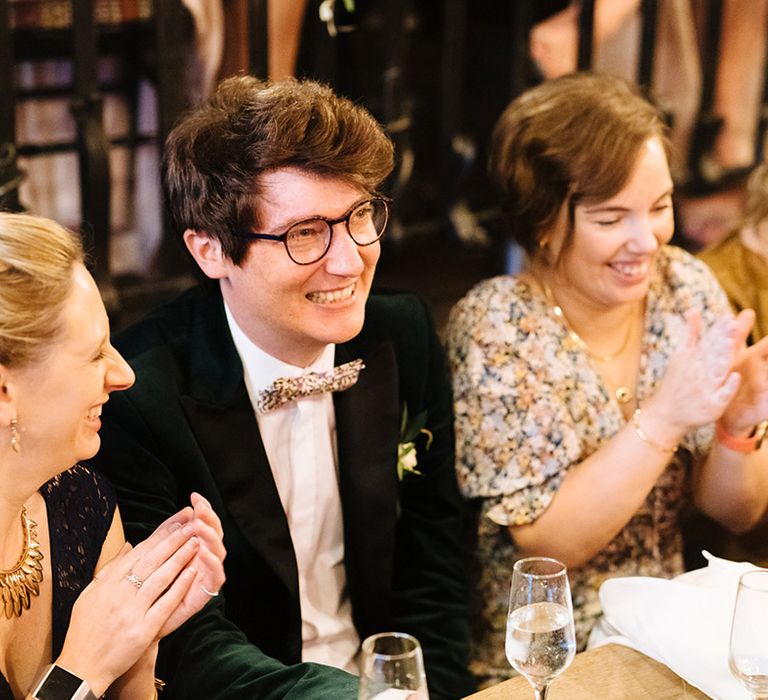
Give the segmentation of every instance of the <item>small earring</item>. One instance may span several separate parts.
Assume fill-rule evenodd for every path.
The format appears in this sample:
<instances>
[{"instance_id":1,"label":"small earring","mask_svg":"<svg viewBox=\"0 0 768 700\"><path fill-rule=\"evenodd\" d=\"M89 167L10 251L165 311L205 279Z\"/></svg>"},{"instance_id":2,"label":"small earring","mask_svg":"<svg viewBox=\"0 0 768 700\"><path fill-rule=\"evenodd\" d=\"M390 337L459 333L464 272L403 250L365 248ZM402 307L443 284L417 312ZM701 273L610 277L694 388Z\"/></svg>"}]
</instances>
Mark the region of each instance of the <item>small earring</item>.
<instances>
[{"instance_id":1,"label":"small earring","mask_svg":"<svg viewBox=\"0 0 768 700\"><path fill-rule=\"evenodd\" d=\"M10 422L10 426L11 438L10 443L12 448L14 452L19 453L21 448L20 447L20 438L18 430L18 420L14 417Z\"/></svg>"}]
</instances>

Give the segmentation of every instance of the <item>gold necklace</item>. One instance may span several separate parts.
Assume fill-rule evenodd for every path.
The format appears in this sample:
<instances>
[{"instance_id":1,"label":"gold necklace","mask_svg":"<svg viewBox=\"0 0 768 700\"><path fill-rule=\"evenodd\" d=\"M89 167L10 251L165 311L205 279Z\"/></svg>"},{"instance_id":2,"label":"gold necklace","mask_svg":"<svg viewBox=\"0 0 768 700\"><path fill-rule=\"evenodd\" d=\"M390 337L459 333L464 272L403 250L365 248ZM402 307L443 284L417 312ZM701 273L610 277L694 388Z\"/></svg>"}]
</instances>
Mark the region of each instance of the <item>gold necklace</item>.
<instances>
[{"instance_id":1,"label":"gold necklace","mask_svg":"<svg viewBox=\"0 0 768 700\"><path fill-rule=\"evenodd\" d=\"M26 516L26 507L22 507L21 519L23 538L22 552L17 563L10 570L0 570L0 594L6 618L20 617L24 609L29 609L31 602L31 596L39 595L39 585L43 578L43 567L41 562L43 555L40 550L35 521Z\"/></svg>"},{"instance_id":2,"label":"gold necklace","mask_svg":"<svg viewBox=\"0 0 768 700\"><path fill-rule=\"evenodd\" d=\"M577 346L591 358L603 363L611 363L626 350L631 336L632 324L628 324L624 338L619 348L611 354L601 355L592 351L584 340L575 332L549 286L542 280L541 285L548 303L552 306L552 310L555 316L561 320L569 336ZM633 400L635 395L631 387L622 384L614 392L615 399L621 404L626 404Z\"/></svg>"}]
</instances>

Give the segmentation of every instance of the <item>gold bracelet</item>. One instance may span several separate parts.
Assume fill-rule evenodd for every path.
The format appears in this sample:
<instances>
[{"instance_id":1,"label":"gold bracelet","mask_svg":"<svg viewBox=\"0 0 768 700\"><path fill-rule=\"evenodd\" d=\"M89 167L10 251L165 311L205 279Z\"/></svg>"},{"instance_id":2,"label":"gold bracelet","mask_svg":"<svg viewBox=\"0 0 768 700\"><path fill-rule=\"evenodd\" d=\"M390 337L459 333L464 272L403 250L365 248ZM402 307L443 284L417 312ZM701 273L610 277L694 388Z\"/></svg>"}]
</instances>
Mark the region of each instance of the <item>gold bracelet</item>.
<instances>
[{"instance_id":1,"label":"gold bracelet","mask_svg":"<svg viewBox=\"0 0 768 700\"><path fill-rule=\"evenodd\" d=\"M663 446L648 436L642 429L640 425L639 420L642 411L639 408L634 411L632 418L632 424L637 435L645 442L661 453L672 454L676 452L677 446L670 448Z\"/></svg>"}]
</instances>

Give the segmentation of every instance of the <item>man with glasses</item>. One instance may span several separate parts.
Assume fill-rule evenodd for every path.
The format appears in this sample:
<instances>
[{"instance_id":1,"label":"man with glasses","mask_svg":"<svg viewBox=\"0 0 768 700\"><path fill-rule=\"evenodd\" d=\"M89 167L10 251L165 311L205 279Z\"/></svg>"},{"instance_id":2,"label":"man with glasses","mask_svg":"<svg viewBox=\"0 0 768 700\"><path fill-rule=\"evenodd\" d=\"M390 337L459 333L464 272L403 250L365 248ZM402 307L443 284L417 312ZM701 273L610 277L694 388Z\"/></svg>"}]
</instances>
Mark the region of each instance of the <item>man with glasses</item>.
<instances>
[{"instance_id":1,"label":"man with glasses","mask_svg":"<svg viewBox=\"0 0 768 700\"><path fill-rule=\"evenodd\" d=\"M206 496L221 517L227 549L227 584L206 609L161 645L158 673L167 683L164 698L357 698L356 664L362 638L391 629L411 633L422 642L431 700L458 698L468 691L466 670L468 629L461 554L460 503L454 475L451 399L441 348L424 305L413 294L369 294L389 214L389 201L377 191L393 165L392 143L367 111L316 83L290 80L271 85L243 76L226 80L208 102L182 119L168 138L163 164L167 199L184 243L207 280L123 333L115 342L137 372L135 388L106 405L98 465L115 483L129 539L140 537L171 513L192 489Z\"/></svg>"}]
</instances>

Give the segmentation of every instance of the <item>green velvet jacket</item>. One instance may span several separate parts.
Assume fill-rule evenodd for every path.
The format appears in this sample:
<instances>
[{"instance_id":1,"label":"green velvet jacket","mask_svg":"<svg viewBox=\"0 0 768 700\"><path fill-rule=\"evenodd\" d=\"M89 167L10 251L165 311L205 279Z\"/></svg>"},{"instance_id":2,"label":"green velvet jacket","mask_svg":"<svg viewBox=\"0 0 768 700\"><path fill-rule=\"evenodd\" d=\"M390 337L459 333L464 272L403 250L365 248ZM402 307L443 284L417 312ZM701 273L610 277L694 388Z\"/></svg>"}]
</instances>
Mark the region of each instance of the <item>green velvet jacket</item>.
<instances>
[{"instance_id":1,"label":"green velvet jacket","mask_svg":"<svg viewBox=\"0 0 768 700\"><path fill-rule=\"evenodd\" d=\"M244 383L242 366L230 335L220 294L196 287L126 331L114 341L136 372L136 383L129 391L113 394L103 413L102 449L92 462L114 482L128 539L138 541L184 504L193 490L205 495L221 518L227 551L224 593L162 643L157 674L169 684L164 699L263 698L356 699L357 678L335 668L301 662L301 616L296 563L290 533ZM363 331L352 341L336 346L336 364L360 357L367 365L355 387L334 395L347 580L354 622L361 639L378 631L397 630L414 634L423 646L431 700L457 698L472 690L467 672L468 618L461 530L461 504L455 478L451 393L442 350L425 305L412 294L378 294L369 299ZM426 426L435 437L428 451L424 438L417 441L419 475L397 476L397 451L403 407L411 417L427 412Z\"/></svg>"}]
</instances>

